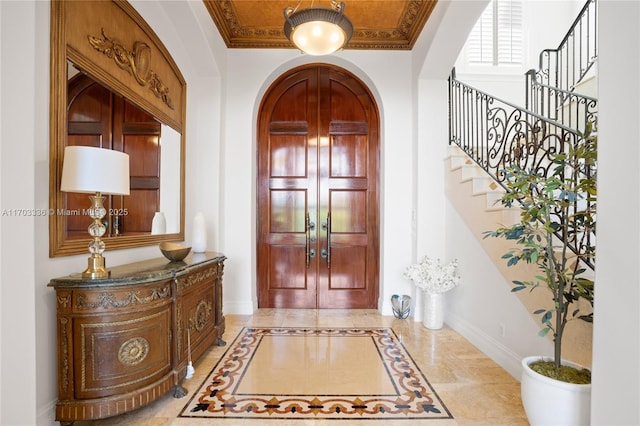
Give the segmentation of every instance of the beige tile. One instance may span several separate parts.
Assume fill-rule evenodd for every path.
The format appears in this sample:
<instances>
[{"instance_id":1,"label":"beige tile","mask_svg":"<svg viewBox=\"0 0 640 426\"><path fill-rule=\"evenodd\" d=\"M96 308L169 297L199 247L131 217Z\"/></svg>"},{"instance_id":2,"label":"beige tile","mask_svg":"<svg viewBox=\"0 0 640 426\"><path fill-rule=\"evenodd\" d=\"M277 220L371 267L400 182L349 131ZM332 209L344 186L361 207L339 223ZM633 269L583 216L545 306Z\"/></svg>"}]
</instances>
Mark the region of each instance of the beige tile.
<instances>
[{"instance_id":1,"label":"beige tile","mask_svg":"<svg viewBox=\"0 0 640 426\"><path fill-rule=\"evenodd\" d=\"M452 414L455 419L441 420L400 420L396 421L368 420L340 420L340 426L424 425L435 426L473 426L504 425L515 426L528 424L520 400L520 387L517 381L463 338L445 325L442 330L428 330L410 319L401 320L383 316L374 310L298 310L260 309L250 316L226 315L226 331L223 337L228 346L212 346L195 366L196 372L193 378L183 383L190 393L185 398L177 399L167 395L146 407L128 414L108 419L86 422L76 422L74 426L118 426L122 425L141 426L197 426L201 425L242 426L267 426L271 425L302 426L336 426L336 420L306 419L301 420L251 419L212 419L178 418L178 414L207 377L217 362L223 355L243 327L325 327L346 328L369 327L392 327L395 333ZM327 349L328 342L323 346L309 350L307 361L326 362L327 369L333 369L336 373L325 378L328 386L338 386L341 379L358 373L351 361L355 359L365 366L373 362L361 356L361 348L346 346L340 350L340 358L346 360L342 365L338 363L330 367L331 350ZM287 372L269 377L274 382L281 380L281 386L287 386ZM274 350L273 356L287 355L288 350ZM269 365L268 356L263 365Z\"/></svg>"},{"instance_id":2,"label":"beige tile","mask_svg":"<svg viewBox=\"0 0 640 426\"><path fill-rule=\"evenodd\" d=\"M386 394L395 393L395 389L376 347L371 337L332 336L264 336L237 388L237 392L244 394L327 394L364 395L373 392Z\"/></svg>"}]
</instances>

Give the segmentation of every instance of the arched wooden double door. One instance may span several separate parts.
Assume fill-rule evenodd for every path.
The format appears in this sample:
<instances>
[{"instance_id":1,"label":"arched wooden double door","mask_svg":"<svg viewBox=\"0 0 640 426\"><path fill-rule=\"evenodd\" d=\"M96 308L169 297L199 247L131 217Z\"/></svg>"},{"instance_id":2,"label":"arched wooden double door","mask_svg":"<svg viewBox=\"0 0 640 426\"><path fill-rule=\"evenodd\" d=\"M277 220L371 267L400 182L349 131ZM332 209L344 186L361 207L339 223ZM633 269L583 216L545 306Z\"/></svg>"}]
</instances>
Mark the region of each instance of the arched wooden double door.
<instances>
[{"instance_id":1,"label":"arched wooden double door","mask_svg":"<svg viewBox=\"0 0 640 426\"><path fill-rule=\"evenodd\" d=\"M333 66L315 64L294 69L279 78L265 94L259 111L257 154L257 274L259 307L294 308L376 308L378 298L379 250L379 117L376 103L365 85L347 71Z\"/></svg>"}]
</instances>

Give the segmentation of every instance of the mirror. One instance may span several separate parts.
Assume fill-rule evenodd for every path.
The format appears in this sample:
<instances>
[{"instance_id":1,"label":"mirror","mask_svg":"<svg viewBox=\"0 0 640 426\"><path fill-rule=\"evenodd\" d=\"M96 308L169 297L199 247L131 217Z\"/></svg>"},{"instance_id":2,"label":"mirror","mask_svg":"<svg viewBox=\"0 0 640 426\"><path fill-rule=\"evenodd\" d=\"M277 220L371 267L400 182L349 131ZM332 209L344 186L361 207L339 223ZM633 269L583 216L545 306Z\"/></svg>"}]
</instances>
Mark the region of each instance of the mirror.
<instances>
[{"instance_id":1,"label":"mirror","mask_svg":"<svg viewBox=\"0 0 640 426\"><path fill-rule=\"evenodd\" d=\"M160 42L128 3L120 1L98 2L85 6L83 2L52 2L50 149L50 257L87 253L90 201L86 194L65 193L59 190L64 148L68 145L96 146L126 152L130 158L131 191L129 196L108 196L105 205L107 212L104 221L107 231L103 239L108 250L154 245L163 241L184 241L184 132L183 127L186 86L177 68ZM125 14L132 28L116 27L108 29L99 22L104 16ZM152 221L157 212L162 212L166 224L163 230L152 229ZM89 17L85 34L68 24ZM131 50L126 56L127 43L123 38L127 33L136 38L130 42ZM171 82L172 72L178 84L168 88L163 82ZM162 76L150 67L166 71ZM125 63L118 57L124 53ZM166 62L152 61L159 57ZM109 31L119 36L110 36Z\"/></svg>"}]
</instances>

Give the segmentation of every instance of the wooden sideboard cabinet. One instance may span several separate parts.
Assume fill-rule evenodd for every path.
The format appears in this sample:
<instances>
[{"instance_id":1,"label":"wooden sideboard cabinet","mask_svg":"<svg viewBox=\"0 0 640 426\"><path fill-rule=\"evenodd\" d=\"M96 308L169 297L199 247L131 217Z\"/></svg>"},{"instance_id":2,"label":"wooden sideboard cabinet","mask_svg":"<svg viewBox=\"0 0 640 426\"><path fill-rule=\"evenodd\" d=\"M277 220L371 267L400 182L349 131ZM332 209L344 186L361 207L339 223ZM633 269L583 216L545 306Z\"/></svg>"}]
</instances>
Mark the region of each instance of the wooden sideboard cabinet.
<instances>
[{"instance_id":1,"label":"wooden sideboard cabinet","mask_svg":"<svg viewBox=\"0 0 640 426\"><path fill-rule=\"evenodd\" d=\"M187 392L180 384L186 373L190 348L192 362L196 362L212 344L225 345L222 336L226 327L222 309L222 281L225 256L219 253L191 253L182 262L169 262L164 257L111 268L109 277L102 279L85 279L78 274L51 280L49 286L56 290L57 312L58 391L55 419L65 426L75 421L110 417L137 409L172 391L175 397L183 397Z\"/></svg>"}]
</instances>

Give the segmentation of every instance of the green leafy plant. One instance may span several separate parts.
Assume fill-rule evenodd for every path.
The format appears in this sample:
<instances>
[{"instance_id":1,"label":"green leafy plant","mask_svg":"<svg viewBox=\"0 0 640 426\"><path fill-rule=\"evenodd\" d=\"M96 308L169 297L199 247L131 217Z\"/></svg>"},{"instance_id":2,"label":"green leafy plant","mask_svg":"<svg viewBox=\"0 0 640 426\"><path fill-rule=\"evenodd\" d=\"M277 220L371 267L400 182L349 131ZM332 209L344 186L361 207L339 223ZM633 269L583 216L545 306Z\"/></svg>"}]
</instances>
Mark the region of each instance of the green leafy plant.
<instances>
[{"instance_id":1,"label":"green leafy plant","mask_svg":"<svg viewBox=\"0 0 640 426\"><path fill-rule=\"evenodd\" d=\"M544 308L534 311L534 315L539 315L542 325L539 335L543 336L553 332L555 369L561 369L562 341L567 321L574 319L592 321L592 313L581 313L574 303L583 298L593 306L594 281L585 275L586 265L595 265L596 200L597 196L596 179L597 139L591 132L590 124L585 133L573 146L569 146L566 152L554 155L549 173L538 173L534 170L511 166L505 170L507 191L500 200L502 205L509 207L517 203L520 209L520 221L510 226L506 226L484 233L484 237L498 237L514 241L517 245L502 256L509 267L524 262L538 265L540 273L532 280L515 280L512 291L517 292L528 288L532 290L542 286L548 288L551 292L553 303L550 309Z\"/></svg>"}]
</instances>

